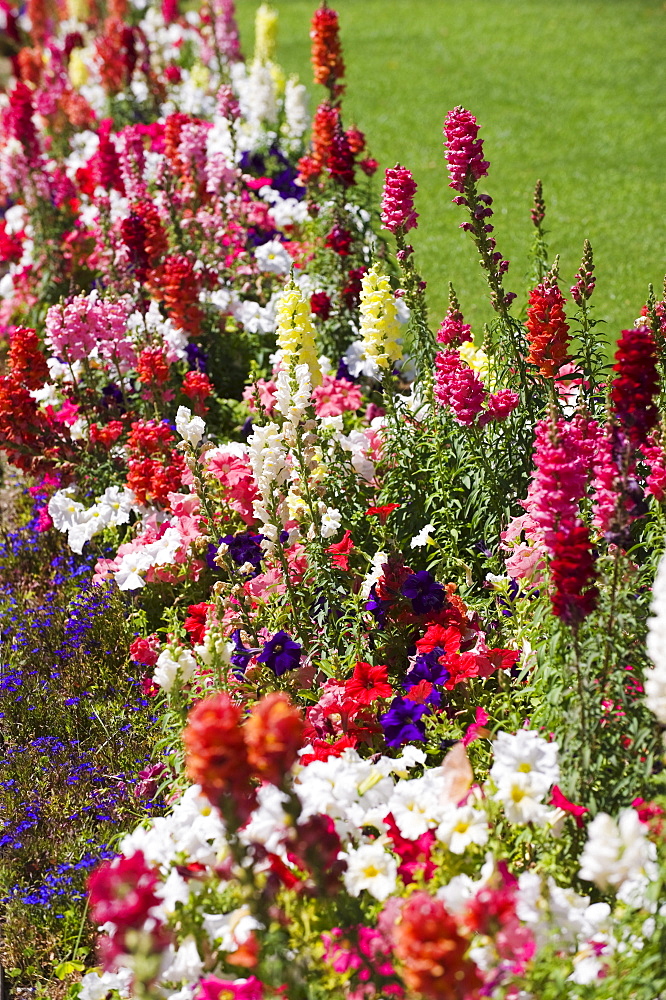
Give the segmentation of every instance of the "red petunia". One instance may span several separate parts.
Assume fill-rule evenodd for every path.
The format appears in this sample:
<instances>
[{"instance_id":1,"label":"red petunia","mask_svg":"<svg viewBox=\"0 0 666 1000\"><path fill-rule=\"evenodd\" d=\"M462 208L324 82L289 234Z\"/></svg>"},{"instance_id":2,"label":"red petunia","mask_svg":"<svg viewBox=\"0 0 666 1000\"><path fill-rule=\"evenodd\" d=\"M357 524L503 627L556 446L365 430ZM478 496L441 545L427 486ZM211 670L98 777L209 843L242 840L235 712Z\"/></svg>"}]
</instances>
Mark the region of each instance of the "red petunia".
<instances>
[{"instance_id":1,"label":"red petunia","mask_svg":"<svg viewBox=\"0 0 666 1000\"><path fill-rule=\"evenodd\" d=\"M569 813L574 816L577 827L582 828L584 824L583 817L589 810L585 807L576 805L567 799L556 784L552 789L552 796L549 804L553 806Z\"/></svg>"},{"instance_id":2,"label":"red petunia","mask_svg":"<svg viewBox=\"0 0 666 1000\"><path fill-rule=\"evenodd\" d=\"M353 674L345 683L345 692L347 696L361 705L369 705L378 699L392 697L393 689L388 682L388 668L384 665L373 666L366 662L360 660L355 666Z\"/></svg>"},{"instance_id":3,"label":"red petunia","mask_svg":"<svg viewBox=\"0 0 666 1000\"><path fill-rule=\"evenodd\" d=\"M365 513L365 517L378 516L381 524L385 524L388 517L394 510L399 508L402 505L396 503L377 506L371 506Z\"/></svg>"},{"instance_id":4,"label":"red petunia","mask_svg":"<svg viewBox=\"0 0 666 1000\"><path fill-rule=\"evenodd\" d=\"M199 644L203 642L205 634L207 621L208 611L214 606L206 602L188 606L188 617L185 619L184 626L192 643Z\"/></svg>"},{"instance_id":5,"label":"red petunia","mask_svg":"<svg viewBox=\"0 0 666 1000\"><path fill-rule=\"evenodd\" d=\"M346 530L342 540L329 546L325 551L331 555L331 561L332 565L343 570L348 570L349 566L349 554L352 550L354 546L350 531Z\"/></svg>"},{"instance_id":6,"label":"red petunia","mask_svg":"<svg viewBox=\"0 0 666 1000\"><path fill-rule=\"evenodd\" d=\"M416 642L416 647L419 654L423 654L430 653L436 647L443 648L447 654L456 653L459 651L461 643L461 634L459 630L452 626L445 626L438 624L430 624L423 637Z\"/></svg>"}]
</instances>

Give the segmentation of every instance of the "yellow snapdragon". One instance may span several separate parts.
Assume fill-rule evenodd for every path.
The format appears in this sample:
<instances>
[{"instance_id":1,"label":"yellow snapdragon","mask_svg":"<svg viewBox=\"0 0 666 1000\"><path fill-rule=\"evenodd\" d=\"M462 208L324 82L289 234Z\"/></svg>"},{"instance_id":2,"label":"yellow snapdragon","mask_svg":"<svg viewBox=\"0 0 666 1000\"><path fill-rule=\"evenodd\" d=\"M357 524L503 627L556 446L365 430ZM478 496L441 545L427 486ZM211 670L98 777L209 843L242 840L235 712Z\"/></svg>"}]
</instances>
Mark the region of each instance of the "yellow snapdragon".
<instances>
[{"instance_id":1,"label":"yellow snapdragon","mask_svg":"<svg viewBox=\"0 0 666 1000\"><path fill-rule=\"evenodd\" d=\"M289 281L285 287L284 291L278 302L276 311L277 327L277 344L282 352L282 363L289 369L299 364L306 364L310 373L310 380L312 387L320 385L322 381L321 368L319 363L309 301L303 298L300 291L293 281Z\"/></svg>"},{"instance_id":2,"label":"yellow snapdragon","mask_svg":"<svg viewBox=\"0 0 666 1000\"><path fill-rule=\"evenodd\" d=\"M388 277L380 272L378 265L374 265L363 278L360 300L360 330L366 357L372 359L379 368L386 369L401 357L402 352L398 341L401 335L400 325L397 318L397 304Z\"/></svg>"},{"instance_id":3,"label":"yellow snapdragon","mask_svg":"<svg viewBox=\"0 0 666 1000\"><path fill-rule=\"evenodd\" d=\"M262 3L257 10L255 18L255 59L265 63L272 62L275 54L278 29L278 12L267 3Z\"/></svg>"}]
</instances>

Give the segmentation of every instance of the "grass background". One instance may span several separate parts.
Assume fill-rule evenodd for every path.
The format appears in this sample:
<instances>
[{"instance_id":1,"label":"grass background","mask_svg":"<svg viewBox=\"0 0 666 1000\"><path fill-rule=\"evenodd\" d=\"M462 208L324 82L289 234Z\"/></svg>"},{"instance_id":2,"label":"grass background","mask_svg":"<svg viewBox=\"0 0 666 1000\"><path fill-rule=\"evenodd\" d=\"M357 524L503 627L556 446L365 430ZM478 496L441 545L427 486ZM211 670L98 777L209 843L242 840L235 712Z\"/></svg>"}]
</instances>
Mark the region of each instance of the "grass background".
<instances>
[{"instance_id":1,"label":"grass background","mask_svg":"<svg viewBox=\"0 0 666 1000\"><path fill-rule=\"evenodd\" d=\"M597 266L596 316L607 319L611 336L632 323L646 297L649 281L660 292L666 266L666 229L664 225L664 164L666 160L666 3L662 0L332 0L339 14L347 74L343 116L363 129L381 168L376 185L379 199L384 168L399 162L410 167L418 183L419 229L412 234L419 266L428 281L432 323L438 323L445 309L448 280L455 284L465 313L477 330L491 315L485 284L470 238L459 230L463 210L452 204L442 152L441 125L448 110L459 103L474 112L481 126L491 173L481 184L495 199L497 246L512 263L506 286L522 295L529 284L530 211L534 184L541 177L547 204L546 226L551 254L560 253L563 280L571 285L586 236L593 244ZM316 2L272 0L280 15L279 62L288 73L297 73L310 88L312 109L324 92L311 83L309 24ZM252 51L255 0L236 0L245 55Z\"/></svg>"}]
</instances>

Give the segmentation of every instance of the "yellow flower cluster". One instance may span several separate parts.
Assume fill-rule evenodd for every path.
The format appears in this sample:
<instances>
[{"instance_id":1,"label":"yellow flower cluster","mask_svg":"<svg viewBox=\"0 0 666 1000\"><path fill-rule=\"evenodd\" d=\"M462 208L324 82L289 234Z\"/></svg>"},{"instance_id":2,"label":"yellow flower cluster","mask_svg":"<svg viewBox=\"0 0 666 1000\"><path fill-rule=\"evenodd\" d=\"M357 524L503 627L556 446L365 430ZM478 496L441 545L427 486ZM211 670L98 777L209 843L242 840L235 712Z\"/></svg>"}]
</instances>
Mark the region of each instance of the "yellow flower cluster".
<instances>
[{"instance_id":1,"label":"yellow flower cluster","mask_svg":"<svg viewBox=\"0 0 666 1000\"><path fill-rule=\"evenodd\" d=\"M320 385L322 381L321 368L319 363L309 301L303 299L300 291L293 281L289 281L286 286L277 306L277 344L282 352L282 362L287 369L292 370L292 366L303 364L307 365L310 375L310 382L312 387Z\"/></svg>"},{"instance_id":2,"label":"yellow flower cluster","mask_svg":"<svg viewBox=\"0 0 666 1000\"><path fill-rule=\"evenodd\" d=\"M272 62L275 54L278 29L278 12L267 3L262 3L256 12L255 21L255 59L263 63Z\"/></svg>"},{"instance_id":3,"label":"yellow flower cluster","mask_svg":"<svg viewBox=\"0 0 666 1000\"><path fill-rule=\"evenodd\" d=\"M362 289L360 299L360 330L366 357L372 359L379 368L385 369L400 358L402 353L398 340L401 335L400 325L397 318L397 304L388 277L379 271L379 265L374 265L362 279Z\"/></svg>"}]
</instances>

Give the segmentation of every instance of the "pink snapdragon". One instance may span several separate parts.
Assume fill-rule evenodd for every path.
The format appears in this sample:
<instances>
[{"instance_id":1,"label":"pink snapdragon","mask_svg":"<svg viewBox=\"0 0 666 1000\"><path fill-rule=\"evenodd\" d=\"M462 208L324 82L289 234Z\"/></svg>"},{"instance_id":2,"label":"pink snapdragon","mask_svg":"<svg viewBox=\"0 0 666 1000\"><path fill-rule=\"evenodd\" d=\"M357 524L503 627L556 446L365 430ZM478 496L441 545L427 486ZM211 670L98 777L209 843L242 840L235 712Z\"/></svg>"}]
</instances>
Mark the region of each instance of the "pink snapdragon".
<instances>
[{"instance_id":1,"label":"pink snapdragon","mask_svg":"<svg viewBox=\"0 0 666 1000\"><path fill-rule=\"evenodd\" d=\"M456 351L443 351L438 353L435 359L435 385L434 394L440 404L450 407L457 422L466 426L471 426L482 409L485 398L485 391L481 379L468 365L464 364Z\"/></svg>"},{"instance_id":2,"label":"pink snapdragon","mask_svg":"<svg viewBox=\"0 0 666 1000\"><path fill-rule=\"evenodd\" d=\"M45 322L47 343L55 354L64 357L69 363L90 358L94 354L120 365L122 372L136 365L137 358L134 348L127 334L128 305L123 300L111 301L100 299L97 292L93 291L88 296L80 294L64 305L55 305L49 308Z\"/></svg>"},{"instance_id":3,"label":"pink snapdragon","mask_svg":"<svg viewBox=\"0 0 666 1000\"><path fill-rule=\"evenodd\" d=\"M538 533L549 552L553 552L557 530L574 526L579 513L579 502L584 495L591 470L591 445L590 440L593 422L576 420L569 422L560 418L556 420L543 419L537 422L536 429L534 460L535 468L527 498L523 504L537 526Z\"/></svg>"},{"instance_id":4,"label":"pink snapdragon","mask_svg":"<svg viewBox=\"0 0 666 1000\"><path fill-rule=\"evenodd\" d=\"M461 313L451 309L449 309L438 330L436 338L439 343L451 348L459 348L463 343L472 341L471 326L463 322L463 317Z\"/></svg>"},{"instance_id":5,"label":"pink snapdragon","mask_svg":"<svg viewBox=\"0 0 666 1000\"><path fill-rule=\"evenodd\" d=\"M646 493L655 497L657 501L661 502L666 494L666 457L663 446L652 435L642 449L643 456L650 469L649 473L646 479Z\"/></svg>"},{"instance_id":6,"label":"pink snapdragon","mask_svg":"<svg viewBox=\"0 0 666 1000\"><path fill-rule=\"evenodd\" d=\"M477 137L479 129L476 118L467 110L459 106L449 112L443 127L445 138L445 154L451 180L449 186L464 194L466 178L470 175L475 181L488 174L489 162L483 159L483 141Z\"/></svg>"},{"instance_id":7,"label":"pink snapdragon","mask_svg":"<svg viewBox=\"0 0 666 1000\"><path fill-rule=\"evenodd\" d=\"M461 359L457 351L449 350L439 352L435 359L435 397L442 405L450 407L457 422L465 426L472 426L478 416L478 426L482 427L492 421L503 421L518 406L519 396L515 391L508 389L499 390L496 394L488 394L478 374Z\"/></svg>"},{"instance_id":8,"label":"pink snapdragon","mask_svg":"<svg viewBox=\"0 0 666 1000\"><path fill-rule=\"evenodd\" d=\"M397 164L395 168L387 168L381 206L381 216L382 228L389 230L394 235L398 232L405 233L417 226L418 213L414 210L414 197L417 187L410 170Z\"/></svg>"}]
</instances>

